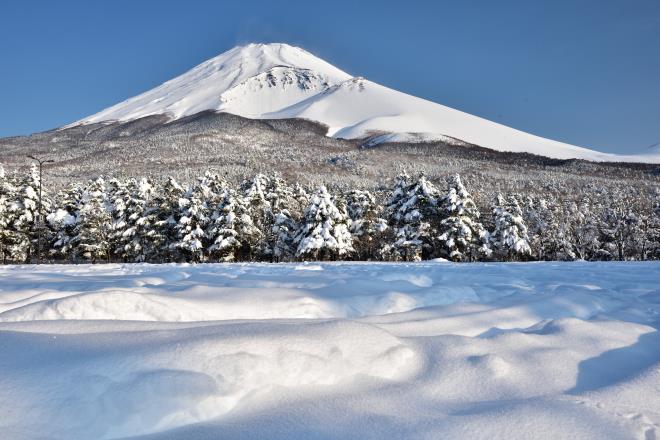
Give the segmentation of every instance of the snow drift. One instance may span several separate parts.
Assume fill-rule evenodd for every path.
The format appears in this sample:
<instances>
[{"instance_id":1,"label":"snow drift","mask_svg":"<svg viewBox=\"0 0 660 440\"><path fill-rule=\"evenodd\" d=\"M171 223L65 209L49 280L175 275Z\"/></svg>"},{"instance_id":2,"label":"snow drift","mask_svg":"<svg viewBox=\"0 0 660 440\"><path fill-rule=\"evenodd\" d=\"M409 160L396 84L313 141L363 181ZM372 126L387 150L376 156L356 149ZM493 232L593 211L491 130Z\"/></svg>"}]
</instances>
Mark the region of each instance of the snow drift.
<instances>
[{"instance_id":1,"label":"snow drift","mask_svg":"<svg viewBox=\"0 0 660 440\"><path fill-rule=\"evenodd\" d=\"M161 114L176 119L206 110L230 113L250 118L302 118L320 122L328 126L328 136L351 139L358 138L369 138L365 143L372 145L382 142L410 142L439 140L474 144L499 151L524 152L560 159L576 158L597 161L660 162L660 155L652 152L641 155L624 156L603 153L535 136L438 104L393 90L359 77L353 77L302 49L284 44L252 44L236 47L149 91L104 110L74 124L86 124L113 121L128 121L151 115Z\"/></svg>"},{"instance_id":2,"label":"snow drift","mask_svg":"<svg viewBox=\"0 0 660 440\"><path fill-rule=\"evenodd\" d=\"M0 431L3 439L137 438L146 439L268 438L548 438L655 438L660 431L660 287L660 266L656 263L583 263L461 264L427 262L416 264L337 263L329 264L284 264L0 266Z\"/></svg>"}]
</instances>

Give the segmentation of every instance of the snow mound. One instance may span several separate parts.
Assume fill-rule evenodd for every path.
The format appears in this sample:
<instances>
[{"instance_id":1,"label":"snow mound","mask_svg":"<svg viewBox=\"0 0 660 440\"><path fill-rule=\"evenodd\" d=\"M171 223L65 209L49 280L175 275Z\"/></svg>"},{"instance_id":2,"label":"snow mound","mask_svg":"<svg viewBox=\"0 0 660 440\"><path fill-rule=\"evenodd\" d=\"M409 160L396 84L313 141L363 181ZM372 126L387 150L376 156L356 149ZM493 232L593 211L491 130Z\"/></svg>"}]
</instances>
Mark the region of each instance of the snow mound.
<instances>
[{"instance_id":1,"label":"snow mound","mask_svg":"<svg viewBox=\"0 0 660 440\"><path fill-rule=\"evenodd\" d=\"M16 418L4 418L3 424L16 422L15 431L57 438L111 438L148 433L216 418L230 411L244 401L276 392L278 388L328 387L366 377L395 381L403 380L417 369L414 351L388 333L369 325L350 322L321 322L289 324L234 324L164 331L150 331L147 325L141 331L122 332L120 327L112 334L95 335L93 341L86 335L36 335L20 332L3 338L5 350L23 352L19 358L4 358L0 363L3 376L36 363L56 369L58 373L39 379L31 372L18 376L15 389L0 388L0 409L12 405ZM43 388L51 390L45 397L34 402L29 396ZM22 425L22 413L39 422L28 427Z\"/></svg>"},{"instance_id":2,"label":"snow mound","mask_svg":"<svg viewBox=\"0 0 660 440\"><path fill-rule=\"evenodd\" d=\"M270 289L268 297L258 294L243 294L235 289L227 288L212 292L213 296L194 287L180 292L181 296L170 296L126 291L106 290L40 301L7 311L0 314L0 321L28 321L39 320L84 319L99 320L103 319L178 322L241 319L312 318L323 318L336 316L340 314L332 302L308 296L302 293L287 289ZM148 289L161 284L146 284ZM254 305L260 302L264 308L255 308Z\"/></svg>"}]
</instances>

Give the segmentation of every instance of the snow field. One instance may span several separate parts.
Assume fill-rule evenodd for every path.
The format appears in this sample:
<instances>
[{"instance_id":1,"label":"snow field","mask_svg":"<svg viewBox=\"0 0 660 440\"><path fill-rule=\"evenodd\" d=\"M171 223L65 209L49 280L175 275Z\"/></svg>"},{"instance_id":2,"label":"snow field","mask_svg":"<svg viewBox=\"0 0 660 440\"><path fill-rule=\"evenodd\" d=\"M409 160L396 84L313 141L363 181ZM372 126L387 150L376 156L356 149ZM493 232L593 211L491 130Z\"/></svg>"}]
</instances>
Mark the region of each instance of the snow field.
<instances>
[{"instance_id":1,"label":"snow field","mask_svg":"<svg viewBox=\"0 0 660 440\"><path fill-rule=\"evenodd\" d=\"M0 431L6 439L133 438L165 439L248 438L653 438L660 434L660 266L656 263L592 263L460 264L427 262L411 264L345 263L317 264L102 265L0 266Z\"/></svg>"}]
</instances>

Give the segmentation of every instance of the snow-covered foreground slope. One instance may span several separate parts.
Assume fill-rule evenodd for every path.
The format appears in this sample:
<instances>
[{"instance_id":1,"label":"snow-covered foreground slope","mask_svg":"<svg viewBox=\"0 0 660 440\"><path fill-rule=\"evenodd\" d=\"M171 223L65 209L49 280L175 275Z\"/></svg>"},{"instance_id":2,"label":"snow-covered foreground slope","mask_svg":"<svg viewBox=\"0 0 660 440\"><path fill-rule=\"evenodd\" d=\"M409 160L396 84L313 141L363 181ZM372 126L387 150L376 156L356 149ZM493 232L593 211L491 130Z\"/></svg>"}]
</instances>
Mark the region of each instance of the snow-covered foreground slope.
<instances>
[{"instance_id":1,"label":"snow-covered foreground slope","mask_svg":"<svg viewBox=\"0 0 660 440\"><path fill-rule=\"evenodd\" d=\"M3 439L141 438L146 439L274 438L418 438L653 439L660 435L660 271L658 263L592 263L452 264L431 262L420 264L158 265L0 266L0 432Z\"/></svg>"}]
</instances>

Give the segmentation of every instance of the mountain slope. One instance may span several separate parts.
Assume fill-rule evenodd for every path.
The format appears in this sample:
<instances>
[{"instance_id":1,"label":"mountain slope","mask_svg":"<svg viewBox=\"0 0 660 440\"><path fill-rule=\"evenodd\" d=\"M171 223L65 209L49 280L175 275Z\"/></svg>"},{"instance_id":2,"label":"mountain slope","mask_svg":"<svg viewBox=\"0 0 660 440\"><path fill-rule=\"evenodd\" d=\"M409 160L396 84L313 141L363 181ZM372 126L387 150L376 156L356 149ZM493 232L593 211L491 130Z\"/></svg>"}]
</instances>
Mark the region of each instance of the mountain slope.
<instances>
[{"instance_id":1,"label":"mountain slope","mask_svg":"<svg viewBox=\"0 0 660 440\"><path fill-rule=\"evenodd\" d=\"M613 160L616 156L602 153L546 139L526 133L444 106L387 88L362 78L354 78L281 111L265 115L272 118L303 118L325 122L329 127L328 135L343 138L358 138L370 133L392 132L396 135L385 137L389 141L409 141L417 139L423 140L435 138L434 134L440 134L461 140L468 143L484 146L500 151L525 152L557 158L575 158L606 161Z\"/></svg>"},{"instance_id":2,"label":"mountain slope","mask_svg":"<svg viewBox=\"0 0 660 440\"><path fill-rule=\"evenodd\" d=\"M302 49L284 44L252 44L235 48L201 64L188 72L149 91L109 108L69 126L112 121L129 121L152 115L166 115L171 119L177 119L206 110L224 112L255 119L303 118L328 125L328 136L347 139L371 138L366 142L371 145L381 142L406 142L440 140L456 140L504 152L525 152L560 159L576 158L595 161L660 163L660 154L653 152L643 155L623 156L603 153L539 137L432 102L393 90L359 77L355 78Z\"/></svg>"}]
</instances>

